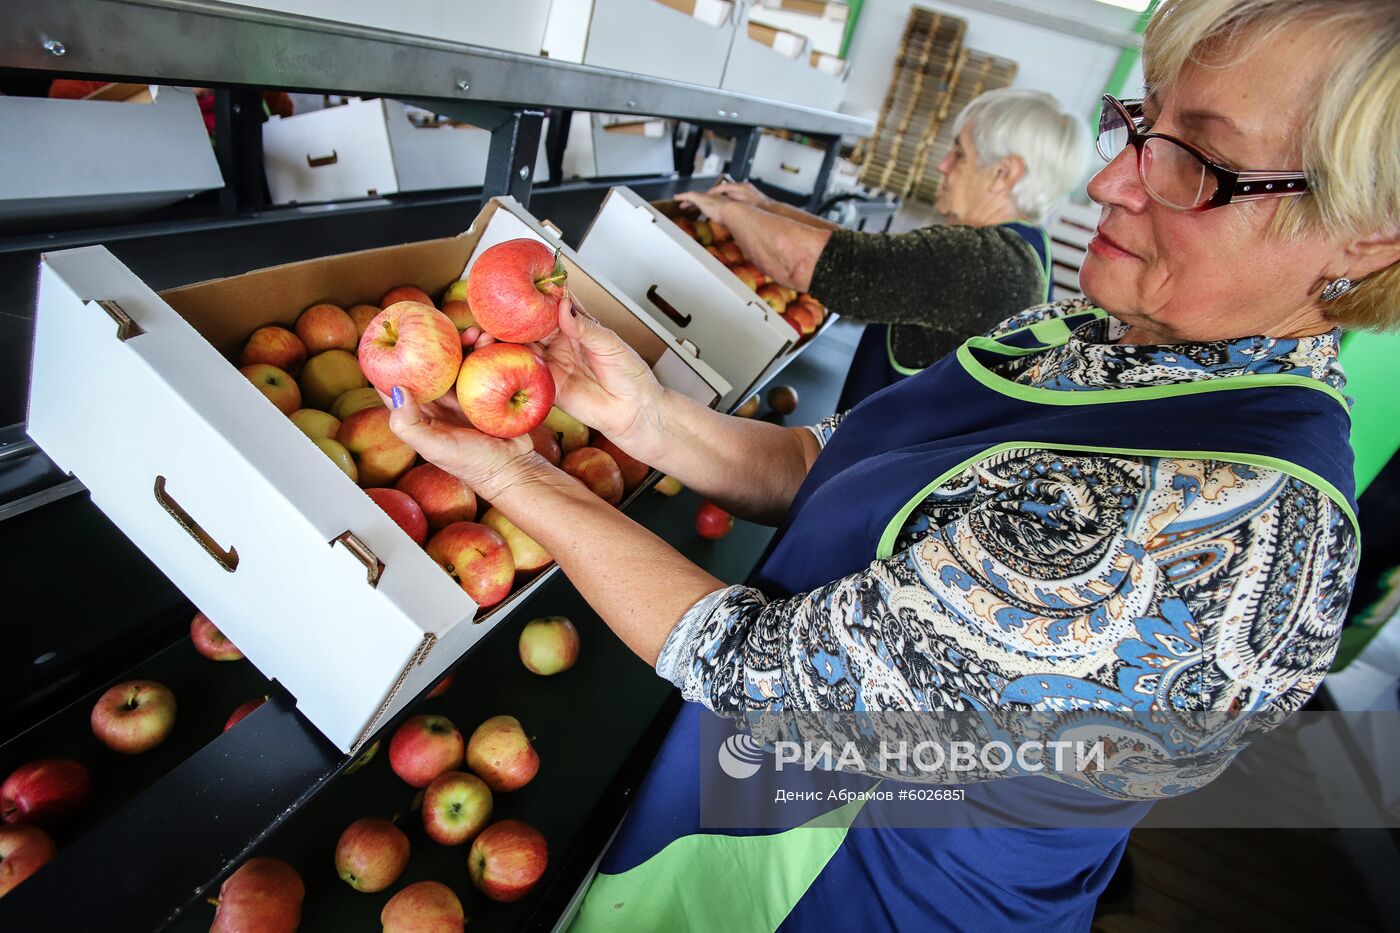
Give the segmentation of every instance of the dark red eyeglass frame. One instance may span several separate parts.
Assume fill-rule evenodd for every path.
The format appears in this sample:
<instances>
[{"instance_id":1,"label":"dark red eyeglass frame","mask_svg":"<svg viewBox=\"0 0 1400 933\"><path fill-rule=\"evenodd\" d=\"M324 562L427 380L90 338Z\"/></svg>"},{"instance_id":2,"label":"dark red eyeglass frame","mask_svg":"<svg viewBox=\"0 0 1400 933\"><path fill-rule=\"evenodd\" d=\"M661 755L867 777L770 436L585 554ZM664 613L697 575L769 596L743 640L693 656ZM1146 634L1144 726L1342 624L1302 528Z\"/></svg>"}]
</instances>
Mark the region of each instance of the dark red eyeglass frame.
<instances>
[{"instance_id":1,"label":"dark red eyeglass frame","mask_svg":"<svg viewBox=\"0 0 1400 933\"><path fill-rule=\"evenodd\" d=\"M1128 143L1133 147L1137 155L1139 178L1143 176L1143 154L1145 141L1152 138L1164 139L1184 149L1214 174L1218 182L1216 192L1206 201L1193 207L1185 208L1163 201L1154 194L1154 199L1168 207L1185 212L1199 212L1224 206L1231 203L1275 197L1289 196L1306 193L1309 188L1305 173L1277 171L1236 171L1219 165L1194 145L1174 136L1155 132L1143 133L1138 130L1138 124L1143 118L1143 100L1122 101L1105 93L1103 100L1106 107L1112 106L1123 119L1129 135ZM1102 139L1104 130L1101 116L1098 139ZM1112 160L1096 145L1096 149L1106 161ZM1151 195L1151 189L1143 178L1143 184Z\"/></svg>"}]
</instances>

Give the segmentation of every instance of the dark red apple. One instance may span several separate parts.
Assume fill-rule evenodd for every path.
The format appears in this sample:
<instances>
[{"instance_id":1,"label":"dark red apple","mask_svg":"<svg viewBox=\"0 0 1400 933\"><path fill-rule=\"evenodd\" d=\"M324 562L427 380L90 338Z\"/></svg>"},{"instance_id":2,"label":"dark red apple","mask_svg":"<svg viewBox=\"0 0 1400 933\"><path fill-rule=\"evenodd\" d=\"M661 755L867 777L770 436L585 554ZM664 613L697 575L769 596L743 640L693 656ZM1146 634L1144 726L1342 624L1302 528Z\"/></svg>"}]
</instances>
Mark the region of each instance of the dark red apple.
<instances>
[{"instance_id":1,"label":"dark red apple","mask_svg":"<svg viewBox=\"0 0 1400 933\"><path fill-rule=\"evenodd\" d=\"M463 412L478 430L496 437L509 438L525 434L543 422L553 404L555 393L554 381L544 360L530 347L509 343L494 343L470 352L462 363L456 382L457 399Z\"/></svg>"},{"instance_id":2,"label":"dark red apple","mask_svg":"<svg viewBox=\"0 0 1400 933\"><path fill-rule=\"evenodd\" d=\"M464 753L464 739L450 719L437 715L420 715L412 718L399 727L392 737L389 748L390 766L395 773L413 787L422 788L428 786L434 778L461 765Z\"/></svg>"},{"instance_id":3,"label":"dark red apple","mask_svg":"<svg viewBox=\"0 0 1400 933\"><path fill-rule=\"evenodd\" d=\"M477 256L468 275L468 300L477 324L483 331L501 341L521 344L541 340L557 328L560 303L566 293L567 273L556 252L537 239L519 238L493 245Z\"/></svg>"},{"instance_id":4,"label":"dark red apple","mask_svg":"<svg viewBox=\"0 0 1400 933\"><path fill-rule=\"evenodd\" d=\"M295 933L300 924L305 887L300 875L287 863L277 858L257 857L245 862L221 885L217 909L210 933Z\"/></svg>"},{"instance_id":5,"label":"dark red apple","mask_svg":"<svg viewBox=\"0 0 1400 933\"><path fill-rule=\"evenodd\" d=\"M526 896L543 875L548 865L547 843L539 831L519 820L503 820L490 826L476 837L468 856L469 874L477 888L492 899L501 902L517 901Z\"/></svg>"},{"instance_id":6,"label":"dark red apple","mask_svg":"<svg viewBox=\"0 0 1400 933\"><path fill-rule=\"evenodd\" d=\"M197 650L205 657L217 661L229 661L242 659L244 655L211 621L204 613L198 611L192 619L190 636Z\"/></svg>"},{"instance_id":7,"label":"dark red apple","mask_svg":"<svg viewBox=\"0 0 1400 933\"><path fill-rule=\"evenodd\" d=\"M0 898L2 898L54 857L56 848L51 838L40 828L33 826L0 826Z\"/></svg>"},{"instance_id":8,"label":"dark red apple","mask_svg":"<svg viewBox=\"0 0 1400 933\"><path fill-rule=\"evenodd\" d=\"M236 708L230 715L224 727L223 731L227 731L256 709L266 702L267 697L263 696L249 701Z\"/></svg>"},{"instance_id":9,"label":"dark red apple","mask_svg":"<svg viewBox=\"0 0 1400 933\"><path fill-rule=\"evenodd\" d=\"M724 538L733 528L733 519L731 515L710 502L703 502L696 512L695 523L697 531L702 538L713 540Z\"/></svg>"},{"instance_id":10,"label":"dark red apple","mask_svg":"<svg viewBox=\"0 0 1400 933\"><path fill-rule=\"evenodd\" d=\"M435 698L444 694L451 686L455 677L455 672L447 675L438 682L426 696L427 699Z\"/></svg>"},{"instance_id":11,"label":"dark red apple","mask_svg":"<svg viewBox=\"0 0 1400 933\"><path fill-rule=\"evenodd\" d=\"M538 453L554 466L558 466L562 458L562 450L556 433L547 425L542 423L529 431L536 452Z\"/></svg>"},{"instance_id":12,"label":"dark red apple","mask_svg":"<svg viewBox=\"0 0 1400 933\"><path fill-rule=\"evenodd\" d=\"M397 489L383 488L370 488L365 490L366 494L404 530L414 542L420 546L425 545L428 535L428 522L424 511L410 495Z\"/></svg>"},{"instance_id":13,"label":"dark red apple","mask_svg":"<svg viewBox=\"0 0 1400 933\"><path fill-rule=\"evenodd\" d=\"M458 897L447 885L434 881L421 881L406 887L394 895L385 905L380 916L383 933L463 933L465 922L464 910Z\"/></svg>"},{"instance_id":14,"label":"dark red apple","mask_svg":"<svg viewBox=\"0 0 1400 933\"><path fill-rule=\"evenodd\" d=\"M91 779L86 768L78 762L68 759L41 759L24 764L11 773L0 787L0 818L5 824L54 826L62 823L84 805L91 793Z\"/></svg>"}]
</instances>

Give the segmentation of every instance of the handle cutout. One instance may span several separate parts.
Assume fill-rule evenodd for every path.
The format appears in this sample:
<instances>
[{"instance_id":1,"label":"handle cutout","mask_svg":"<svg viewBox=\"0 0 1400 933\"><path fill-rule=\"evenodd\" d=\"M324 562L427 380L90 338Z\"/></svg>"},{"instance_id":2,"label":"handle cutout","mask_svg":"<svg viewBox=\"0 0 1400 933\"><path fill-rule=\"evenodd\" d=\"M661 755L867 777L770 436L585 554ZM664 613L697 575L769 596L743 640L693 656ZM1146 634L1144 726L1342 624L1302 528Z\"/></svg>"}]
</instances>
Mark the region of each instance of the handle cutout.
<instances>
[{"instance_id":1,"label":"handle cutout","mask_svg":"<svg viewBox=\"0 0 1400 933\"><path fill-rule=\"evenodd\" d=\"M190 514L173 499L166 490L167 479L159 474L154 481L154 497L170 516L226 571L231 573L236 571L239 561L239 556L234 546L224 550L193 518Z\"/></svg>"},{"instance_id":2,"label":"handle cutout","mask_svg":"<svg viewBox=\"0 0 1400 933\"><path fill-rule=\"evenodd\" d=\"M692 322L692 315L683 314L667 301L659 295L657 286L653 284L647 290L646 297L672 321L682 328L686 327Z\"/></svg>"},{"instance_id":3,"label":"handle cutout","mask_svg":"<svg viewBox=\"0 0 1400 933\"><path fill-rule=\"evenodd\" d=\"M358 560L366 567L368 585L376 588L385 568L385 564L381 561L367 545L352 532L347 530L339 535L330 542L331 546L341 544Z\"/></svg>"},{"instance_id":4,"label":"handle cutout","mask_svg":"<svg viewBox=\"0 0 1400 933\"><path fill-rule=\"evenodd\" d=\"M99 300L95 302L118 324L117 335L118 339L124 342L145 332L116 301L109 300Z\"/></svg>"},{"instance_id":5,"label":"handle cutout","mask_svg":"<svg viewBox=\"0 0 1400 933\"><path fill-rule=\"evenodd\" d=\"M791 165L787 163L780 163L780 169L785 172L793 174L800 174L800 167Z\"/></svg>"},{"instance_id":6,"label":"handle cutout","mask_svg":"<svg viewBox=\"0 0 1400 933\"><path fill-rule=\"evenodd\" d=\"M308 166L313 168L336 164L338 161L338 155L337 151L333 149L329 155L314 157L308 153L306 159Z\"/></svg>"}]
</instances>

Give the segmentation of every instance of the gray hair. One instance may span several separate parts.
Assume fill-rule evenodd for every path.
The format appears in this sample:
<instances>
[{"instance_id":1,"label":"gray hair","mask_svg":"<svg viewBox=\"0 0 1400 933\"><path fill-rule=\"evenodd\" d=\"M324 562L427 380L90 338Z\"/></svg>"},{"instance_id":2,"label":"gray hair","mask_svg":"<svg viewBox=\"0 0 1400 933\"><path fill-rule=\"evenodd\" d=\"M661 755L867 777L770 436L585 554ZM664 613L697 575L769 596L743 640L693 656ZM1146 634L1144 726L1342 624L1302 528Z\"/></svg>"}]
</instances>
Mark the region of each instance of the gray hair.
<instances>
[{"instance_id":1,"label":"gray hair","mask_svg":"<svg viewBox=\"0 0 1400 933\"><path fill-rule=\"evenodd\" d=\"M983 167L1013 154L1025 162L1025 173L1012 190L1012 197L1023 216L1038 223L1065 197L1084 175L1088 153L1088 137L1084 122L1064 111L1053 96L1044 92L1025 89L1003 88L986 92L969 103L957 117L954 124L955 137L967 124L971 125L971 138Z\"/></svg>"}]
</instances>

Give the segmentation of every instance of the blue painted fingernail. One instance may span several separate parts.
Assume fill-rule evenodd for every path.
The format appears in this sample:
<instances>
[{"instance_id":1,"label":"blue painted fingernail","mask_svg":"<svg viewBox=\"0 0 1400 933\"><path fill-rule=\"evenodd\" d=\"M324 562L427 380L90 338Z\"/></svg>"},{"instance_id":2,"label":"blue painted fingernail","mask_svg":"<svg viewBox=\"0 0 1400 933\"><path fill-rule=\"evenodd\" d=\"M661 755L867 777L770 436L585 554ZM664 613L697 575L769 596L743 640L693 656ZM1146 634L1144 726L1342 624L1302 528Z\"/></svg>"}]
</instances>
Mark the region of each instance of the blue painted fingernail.
<instances>
[{"instance_id":1,"label":"blue painted fingernail","mask_svg":"<svg viewBox=\"0 0 1400 933\"><path fill-rule=\"evenodd\" d=\"M391 392L391 403L393 408L397 409L403 406L405 399L402 387L394 386Z\"/></svg>"}]
</instances>

